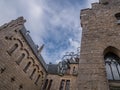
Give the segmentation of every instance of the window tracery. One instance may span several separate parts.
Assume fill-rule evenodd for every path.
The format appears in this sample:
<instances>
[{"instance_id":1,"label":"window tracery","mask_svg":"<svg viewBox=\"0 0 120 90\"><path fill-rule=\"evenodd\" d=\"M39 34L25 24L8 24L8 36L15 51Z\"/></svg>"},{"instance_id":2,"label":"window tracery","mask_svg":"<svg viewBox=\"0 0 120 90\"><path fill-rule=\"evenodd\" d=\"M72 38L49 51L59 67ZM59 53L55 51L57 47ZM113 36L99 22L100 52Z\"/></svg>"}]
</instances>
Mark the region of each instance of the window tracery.
<instances>
[{"instance_id":1,"label":"window tracery","mask_svg":"<svg viewBox=\"0 0 120 90\"><path fill-rule=\"evenodd\" d=\"M115 54L111 52L109 52L105 55L104 59L105 57L105 62L107 74L107 78L110 80L120 80L120 58Z\"/></svg>"}]
</instances>

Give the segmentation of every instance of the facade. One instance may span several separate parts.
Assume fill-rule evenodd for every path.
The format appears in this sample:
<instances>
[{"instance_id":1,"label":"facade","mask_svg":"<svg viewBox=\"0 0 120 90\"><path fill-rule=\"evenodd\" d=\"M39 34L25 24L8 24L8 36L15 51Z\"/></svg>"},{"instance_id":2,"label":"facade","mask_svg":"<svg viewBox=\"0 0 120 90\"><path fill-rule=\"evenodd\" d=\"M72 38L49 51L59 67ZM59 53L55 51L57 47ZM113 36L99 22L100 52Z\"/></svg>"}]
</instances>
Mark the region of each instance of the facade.
<instances>
[{"instance_id":1,"label":"facade","mask_svg":"<svg viewBox=\"0 0 120 90\"><path fill-rule=\"evenodd\" d=\"M44 81L46 77L47 71L47 66L44 61L41 55L36 51L38 51L36 46L33 42L31 38L25 28L24 25L25 19L24 21L23 17L21 17L16 20L11 21L10 23L4 24L4 25L0 27L0 90L41 90L41 88L43 85Z\"/></svg>"},{"instance_id":2,"label":"facade","mask_svg":"<svg viewBox=\"0 0 120 90\"><path fill-rule=\"evenodd\" d=\"M78 53L72 53L74 52L67 54L63 56L62 61L57 64L53 65L55 64L49 64L48 67L48 73L47 78L44 85L45 85L43 90L75 90L77 87L77 81L78 71L79 55Z\"/></svg>"},{"instance_id":3,"label":"facade","mask_svg":"<svg viewBox=\"0 0 120 90\"><path fill-rule=\"evenodd\" d=\"M100 0L100 2L98 3L93 3L91 9L85 9L81 11L81 16L80 14L81 21L81 25L83 29L82 36L82 40L80 58L79 65L78 84L78 90L120 90L120 47L120 42L119 44L120 38L119 39L120 33L120 0Z\"/></svg>"},{"instance_id":4,"label":"facade","mask_svg":"<svg viewBox=\"0 0 120 90\"><path fill-rule=\"evenodd\" d=\"M76 53L73 52L67 53L63 56L62 61L57 64L46 64L40 53L43 47L43 46L39 48L38 46L34 44L34 43L29 35L29 33L24 26L25 20L21 17L6 24L0 27L0 83L0 90L120 90L120 42L119 44L120 38L119 39L120 33L120 0L100 0L99 3L93 3L91 9L86 9L82 10L80 15L81 23L83 30L82 34L81 51L78 49Z\"/></svg>"},{"instance_id":5,"label":"facade","mask_svg":"<svg viewBox=\"0 0 120 90\"><path fill-rule=\"evenodd\" d=\"M0 27L0 71L0 90L64 90L62 89L70 90L74 90L76 87L76 81L78 73L77 74L78 68L79 57L78 53L74 54L73 52L64 56L63 61L58 64L54 65L55 64L46 64L41 55L41 51L43 48L43 46L40 47L40 48L36 45L34 43L29 34L29 31L27 31L24 25L25 21L23 18L24 17L19 17L19 18L8 23L7 23Z\"/></svg>"}]
</instances>

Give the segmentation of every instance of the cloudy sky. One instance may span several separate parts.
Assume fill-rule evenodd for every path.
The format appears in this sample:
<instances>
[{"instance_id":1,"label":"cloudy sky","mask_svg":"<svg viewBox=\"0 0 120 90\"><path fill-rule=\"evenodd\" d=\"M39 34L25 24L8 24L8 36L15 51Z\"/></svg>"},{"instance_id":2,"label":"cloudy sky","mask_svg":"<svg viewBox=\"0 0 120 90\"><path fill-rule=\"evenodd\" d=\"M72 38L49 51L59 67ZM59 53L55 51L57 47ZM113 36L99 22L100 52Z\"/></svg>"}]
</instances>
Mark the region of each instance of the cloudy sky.
<instances>
[{"instance_id":1,"label":"cloudy sky","mask_svg":"<svg viewBox=\"0 0 120 90\"><path fill-rule=\"evenodd\" d=\"M53 62L51 63L56 63L61 60L62 56L67 52L76 51L77 47L80 47L81 35L82 29L81 31L80 22L80 10L86 8L91 7L91 5L90 4L94 2L98 2L98 0L0 0L0 25L1 25L10 21L17 18L18 17L23 16L27 21L25 24L26 29L30 31L30 34L35 43L40 46L43 44L45 44L44 48L42 52L42 55L46 62L46 63Z\"/></svg>"}]
</instances>

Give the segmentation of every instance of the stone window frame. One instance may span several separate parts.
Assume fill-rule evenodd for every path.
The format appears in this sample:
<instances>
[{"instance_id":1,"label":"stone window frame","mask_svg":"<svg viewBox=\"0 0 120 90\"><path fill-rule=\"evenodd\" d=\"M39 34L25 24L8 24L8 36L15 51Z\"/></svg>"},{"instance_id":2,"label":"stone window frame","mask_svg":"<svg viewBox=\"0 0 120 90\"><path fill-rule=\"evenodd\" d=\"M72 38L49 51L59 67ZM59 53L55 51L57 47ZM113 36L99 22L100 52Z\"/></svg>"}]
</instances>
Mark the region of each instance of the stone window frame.
<instances>
[{"instance_id":1,"label":"stone window frame","mask_svg":"<svg viewBox=\"0 0 120 90\"><path fill-rule=\"evenodd\" d=\"M23 71L26 73L28 69L32 63L31 64L30 60L24 68Z\"/></svg>"},{"instance_id":2,"label":"stone window frame","mask_svg":"<svg viewBox=\"0 0 120 90\"><path fill-rule=\"evenodd\" d=\"M51 90L50 89L52 85L53 80L51 79L50 78L47 90Z\"/></svg>"},{"instance_id":3,"label":"stone window frame","mask_svg":"<svg viewBox=\"0 0 120 90\"><path fill-rule=\"evenodd\" d=\"M16 61L16 62L19 66L20 64L25 57L25 53L22 53L21 56L20 55Z\"/></svg>"},{"instance_id":4,"label":"stone window frame","mask_svg":"<svg viewBox=\"0 0 120 90\"><path fill-rule=\"evenodd\" d=\"M39 74L36 79L35 82L36 85L38 85L38 81L40 80L41 75Z\"/></svg>"},{"instance_id":5,"label":"stone window frame","mask_svg":"<svg viewBox=\"0 0 120 90\"><path fill-rule=\"evenodd\" d=\"M10 56L16 51L19 46L18 43L15 43L15 44L11 46L9 50L7 50L7 52Z\"/></svg>"},{"instance_id":6,"label":"stone window frame","mask_svg":"<svg viewBox=\"0 0 120 90\"><path fill-rule=\"evenodd\" d=\"M120 12L115 14L115 18L117 19L117 24L120 25Z\"/></svg>"},{"instance_id":7,"label":"stone window frame","mask_svg":"<svg viewBox=\"0 0 120 90\"><path fill-rule=\"evenodd\" d=\"M43 87L43 90L47 90L46 89L48 85L49 81L50 80L46 79Z\"/></svg>"}]
</instances>

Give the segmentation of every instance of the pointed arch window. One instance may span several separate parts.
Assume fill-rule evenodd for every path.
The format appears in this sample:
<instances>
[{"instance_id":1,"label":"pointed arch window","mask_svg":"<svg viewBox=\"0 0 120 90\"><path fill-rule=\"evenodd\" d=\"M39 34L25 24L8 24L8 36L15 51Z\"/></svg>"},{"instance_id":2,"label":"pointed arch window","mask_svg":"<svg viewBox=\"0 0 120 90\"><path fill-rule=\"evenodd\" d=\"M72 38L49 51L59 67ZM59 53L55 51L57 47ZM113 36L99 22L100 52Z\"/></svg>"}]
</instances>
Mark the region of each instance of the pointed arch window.
<instances>
[{"instance_id":1,"label":"pointed arch window","mask_svg":"<svg viewBox=\"0 0 120 90\"><path fill-rule=\"evenodd\" d=\"M35 82L36 86L40 78L40 76L39 74Z\"/></svg>"},{"instance_id":2,"label":"pointed arch window","mask_svg":"<svg viewBox=\"0 0 120 90\"><path fill-rule=\"evenodd\" d=\"M117 20L117 24L120 25L120 13L116 13L115 16Z\"/></svg>"},{"instance_id":3,"label":"pointed arch window","mask_svg":"<svg viewBox=\"0 0 120 90\"><path fill-rule=\"evenodd\" d=\"M59 90L64 90L64 88L65 80L61 80L61 82Z\"/></svg>"},{"instance_id":4,"label":"pointed arch window","mask_svg":"<svg viewBox=\"0 0 120 90\"><path fill-rule=\"evenodd\" d=\"M111 52L107 52L109 53L106 53L104 57L105 61L106 69L107 73L107 76L108 80L120 80L120 58L115 54Z\"/></svg>"},{"instance_id":5,"label":"pointed arch window","mask_svg":"<svg viewBox=\"0 0 120 90\"><path fill-rule=\"evenodd\" d=\"M115 16L117 20L120 20L120 13L116 13Z\"/></svg>"},{"instance_id":6,"label":"pointed arch window","mask_svg":"<svg viewBox=\"0 0 120 90\"><path fill-rule=\"evenodd\" d=\"M35 74L36 69L35 68L30 76L31 80L32 79L34 74Z\"/></svg>"},{"instance_id":7,"label":"pointed arch window","mask_svg":"<svg viewBox=\"0 0 120 90\"><path fill-rule=\"evenodd\" d=\"M48 85L48 79L46 79L43 89L43 90L47 90L46 89Z\"/></svg>"},{"instance_id":8,"label":"pointed arch window","mask_svg":"<svg viewBox=\"0 0 120 90\"><path fill-rule=\"evenodd\" d=\"M28 62L24 69L23 70L25 73L29 67L30 67L31 63L32 62Z\"/></svg>"},{"instance_id":9,"label":"pointed arch window","mask_svg":"<svg viewBox=\"0 0 120 90\"><path fill-rule=\"evenodd\" d=\"M53 80L50 80L48 87L48 89L46 90L50 90L50 89L52 85Z\"/></svg>"},{"instance_id":10,"label":"pointed arch window","mask_svg":"<svg viewBox=\"0 0 120 90\"><path fill-rule=\"evenodd\" d=\"M23 52L22 54L18 59L16 62L18 65L20 64L25 56L25 54Z\"/></svg>"},{"instance_id":11,"label":"pointed arch window","mask_svg":"<svg viewBox=\"0 0 120 90\"><path fill-rule=\"evenodd\" d=\"M70 90L70 80L67 80L66 83L65 90Z\"/></svg>"}]
</instances>

